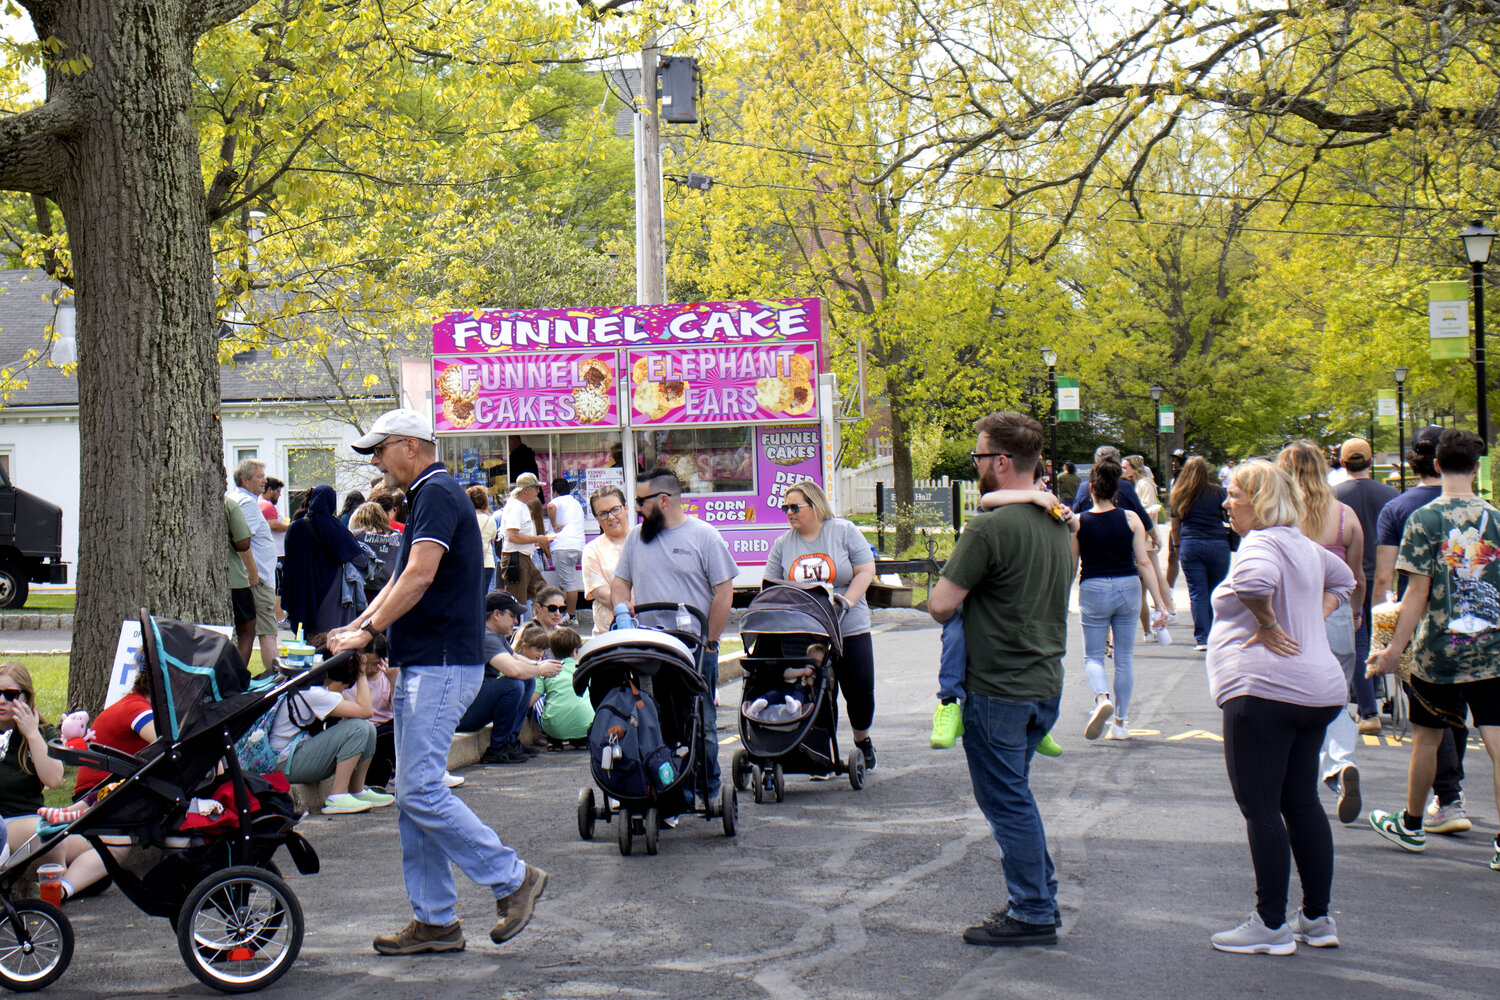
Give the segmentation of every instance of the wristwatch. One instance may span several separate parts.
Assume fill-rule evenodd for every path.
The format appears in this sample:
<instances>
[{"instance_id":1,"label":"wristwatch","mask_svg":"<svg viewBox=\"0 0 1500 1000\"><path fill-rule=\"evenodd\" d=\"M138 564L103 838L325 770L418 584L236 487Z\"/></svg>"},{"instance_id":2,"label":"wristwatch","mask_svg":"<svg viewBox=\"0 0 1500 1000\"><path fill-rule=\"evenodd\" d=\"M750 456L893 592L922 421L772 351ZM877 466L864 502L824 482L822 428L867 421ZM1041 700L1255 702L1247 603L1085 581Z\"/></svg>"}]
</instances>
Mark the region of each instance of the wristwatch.
<instances>
[{"instance_id":1,"label":"wristwatch","mask_svg":"<svg viewBox=\"0 0 1500 1000\"><path fill-rule=\"evenodd\" d=\"M720 640L710 640L706 642L706 649L717 652L720 647Z\"/></svg>"},{"instance_id":2,"label":"wristwatch","mask_svg":"<svg viewBox=\"0 0 1500 1000\"><path fill-rule=\"evenodd\" d=\"M370 634L372 637L378 634L378 630L373 626L373 618L368 619L361 625L360 630Z\"/></svg>"}]
</instances>

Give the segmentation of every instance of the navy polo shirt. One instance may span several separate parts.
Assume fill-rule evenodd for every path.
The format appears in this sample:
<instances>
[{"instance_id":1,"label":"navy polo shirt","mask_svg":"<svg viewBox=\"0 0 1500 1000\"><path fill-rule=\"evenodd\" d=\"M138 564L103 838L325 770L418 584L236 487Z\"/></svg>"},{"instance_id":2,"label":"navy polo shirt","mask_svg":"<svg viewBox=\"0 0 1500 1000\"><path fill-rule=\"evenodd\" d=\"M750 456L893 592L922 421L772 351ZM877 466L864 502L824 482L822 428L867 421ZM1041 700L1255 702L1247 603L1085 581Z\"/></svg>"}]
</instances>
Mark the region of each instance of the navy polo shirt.
<instances>
[{"instance_id":1,"label":"navy polo shirt","mask_svg":"<svg viewBox=\"0 0 1500 1000\"><path fill-rule=\"evenodd\" d=\"M391 665L398 667L421 665L480 665L483 661L483 595L480 573L482 565L481 539L471 499L440 463L435 463L422 472L407 490L409 510L395 572L398 577L407 565L412 544L425 541L438 543L445 549L432 582L416 604L388 628Z\"/></svg>"}]
</instances>

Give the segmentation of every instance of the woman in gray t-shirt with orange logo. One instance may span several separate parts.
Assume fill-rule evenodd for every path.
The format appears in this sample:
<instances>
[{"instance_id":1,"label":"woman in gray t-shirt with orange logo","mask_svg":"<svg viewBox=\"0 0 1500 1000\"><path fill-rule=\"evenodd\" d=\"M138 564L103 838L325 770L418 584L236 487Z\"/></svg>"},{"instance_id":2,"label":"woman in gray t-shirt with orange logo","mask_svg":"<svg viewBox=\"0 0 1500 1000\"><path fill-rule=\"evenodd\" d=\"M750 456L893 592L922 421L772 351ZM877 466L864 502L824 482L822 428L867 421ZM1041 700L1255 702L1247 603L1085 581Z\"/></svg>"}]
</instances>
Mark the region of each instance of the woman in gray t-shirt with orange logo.
<instances>
[{"instance_id":1,"label":"woman in gray t-shirt with orange logo","mask_svg":"<svg viewBox=\"0 0 1500 1000\"><path fill-rule=\"evenodd\" d=\"M864 756L867 770L875 768L875 753L869 733L874 711L874 668L870 613L865 594L875 575L874 555L860 530L848 520L835 517L820 485L805 479L789 487L784 493L782 506L791 529L775 541L768 555L765 576L768 581L789 581L795 584L825 584L849 607L840 624L844 650L836 668L836 678L842 692L854 742Z\"/></svg>"}]
</instances>

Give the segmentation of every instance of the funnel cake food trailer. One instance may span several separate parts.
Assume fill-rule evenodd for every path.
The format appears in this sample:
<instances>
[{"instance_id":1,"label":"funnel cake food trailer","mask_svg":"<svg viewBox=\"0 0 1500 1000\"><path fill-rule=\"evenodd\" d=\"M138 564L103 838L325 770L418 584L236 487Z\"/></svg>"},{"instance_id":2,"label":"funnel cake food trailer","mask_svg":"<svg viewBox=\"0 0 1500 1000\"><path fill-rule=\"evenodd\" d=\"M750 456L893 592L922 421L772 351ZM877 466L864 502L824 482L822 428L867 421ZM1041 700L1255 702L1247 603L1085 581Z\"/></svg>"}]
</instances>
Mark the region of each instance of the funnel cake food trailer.
<instances>
[{"instance_id":1,"label":"funnel cake food trailer","mask_svg":"<svg viewBox=\"0 0 1500 1000\"><path fill-rule=\"evenodd\" d=\"M539 310L485 310L447 314L433 325L431 362L403 365L404 395L413 405L429 398L442 461L463 485L484 485L501 504L510 485L523 472L534 472L547 490L559 475L568 478L587 515L586 534L598 534L587 497L610 483L632 498L636 475L662 465L684 480L684 510L721 530L740 569L736 587L758 587L771 543L788 528L781 506L784 489L803 478L818 482L833 497L837 412L834 377L827 369L821 299L787 299Z\"/></svg>"}]
</instances>

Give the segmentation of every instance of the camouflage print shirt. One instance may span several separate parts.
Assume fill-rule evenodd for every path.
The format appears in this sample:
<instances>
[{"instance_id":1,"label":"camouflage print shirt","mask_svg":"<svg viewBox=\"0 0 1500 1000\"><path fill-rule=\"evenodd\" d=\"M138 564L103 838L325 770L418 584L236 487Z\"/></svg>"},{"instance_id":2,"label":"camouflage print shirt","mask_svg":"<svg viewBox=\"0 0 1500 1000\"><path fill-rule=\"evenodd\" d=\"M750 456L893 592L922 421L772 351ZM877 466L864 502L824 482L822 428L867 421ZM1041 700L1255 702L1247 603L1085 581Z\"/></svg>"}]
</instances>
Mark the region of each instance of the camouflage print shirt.
<instances>
[{"instance_id":1,"label":"camouflage print shirt","mask_svg":"<svg viewBox=\"0 0 1500 1000\"><path fill-rule=\"evenodd\" d=\"M1500 677L1500 509L1479 498L1440 497L1412 513L1405 527L1396 564L1399 570L1431 578L1428 612L1419 622L1413 639L1415 675L1433 683L1450 684Z\"/></svg>"}]
</instances>

